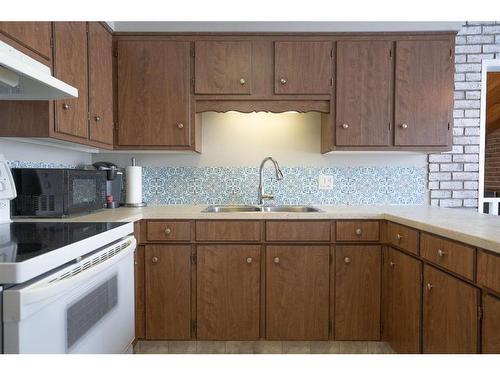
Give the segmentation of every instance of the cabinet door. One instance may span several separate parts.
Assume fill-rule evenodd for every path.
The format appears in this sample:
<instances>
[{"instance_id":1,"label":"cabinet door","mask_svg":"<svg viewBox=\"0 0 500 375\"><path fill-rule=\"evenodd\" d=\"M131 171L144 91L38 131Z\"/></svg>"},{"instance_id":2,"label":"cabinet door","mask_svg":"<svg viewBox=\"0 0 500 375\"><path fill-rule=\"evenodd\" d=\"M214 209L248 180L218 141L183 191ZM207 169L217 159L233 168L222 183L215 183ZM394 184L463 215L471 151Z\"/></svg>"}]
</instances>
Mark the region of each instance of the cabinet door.
<instances>
[{"instance_id":1,"label":"cabinet door","mask_svg":"<svg viewBox=\"0 0 500 375\"><path fill-rule=\"evenodd\" d=\"M56 77L78 89L78 98L72 99L59 100L55 102L55 132L67 135L88 139L89 132L88 123L88 75L87 52L87 24L84 22L54 22L54 71Z\"/></svg>"},{"instance_id":2,"label":"cabinet door","mask_svg":"<svg viewBox=\"0 0 500 375\"><path fill-rule=\"evenodd\" d=\"M500 299L488 294L483 294L483 310L482 333L482 353L495 354L500 354Z\"/></svg>"},{"instance_id":3,"label":"cabinet door","mask_svg":"<svg viewBox=\"0 0 500 375\"><path fill-rule=\"evenodd\" d=\"M109 144L113 144L113 87L112 83L113 69L113 58L112 35L102 25L97 22L89 22L89 29L88 41L89 57L90 107L90 139L94 141Z\"/></svg>"},{"instance_id":4,"label":"cabinet door","mask_svg":"<svg viewBox=\"0 0 500 375\"><path fill-rule=\"evenodd\" d=\"M260 331L260 245L199 245L197 249L197 338L203 340L258 340Z\"/></svg>"},{"instance_id":5,"label":"cabinet door","mask_svg":"<svg viewBox=\"0 0 500 375\"><path fill-rule=\"evenodd\" d=\"M197 41L195 44L195 92L198 94L250 94L252 85L252 43L245 41Z\"/></svg>"},{"instance_id":6,"label":"cabinet door","mask_svg":"<svg viewBox=\"0 0 500 375\"><path fill-rule=\"evenodd\" d=\"M147 245L145 255L146 334L146 339L191 339L191 245Z\"/></svg>"},{"instance_id":7,"label":"cabinet door","mask_svg":"<svg viewBox=\"0 0 500 375\"><path fill-rule=\"evenodd\" d=\"M479 290L472 286L454 277L425 264L424 269L423 324L423 353L478 353L478 312Z\"/></svg>"},{"instance_id":8,"label":"cabinet door","mask_svg":"<svg viewBox=\"0 0 500 375\"><path fill-rule=\"evenodd\" d=\"M332 67L332 43L321 41L314 42L300 41L294 42L275 42L275 94L331 94Z\"/></svg>"},{"instance_id":9,"label":"cabinet door","mask_svg":"<svg viewBox=\"0 0 500 375\"><path fill-rule=\"evenodd\" d=\"M395 145L402 146L447 146L449 141L451 118L453 106L454 78L454 65L450 41L397 41L396 54L395 97Z\"/></svg>"},{"instance_id":10,"label":"cabinet door","mask_svg":"<svg viewBox=\"0 0 500 375\"><path fill-rule=\"evenodd\" d=\"M273 340L327 340L329 336L329 246L303 246L281 245L279 246L267 246L266 253L266 327L267 331L266 338Z\"/></svg>"},{"instance_id":11,"label":"cabinet door","mask_svg":"<svg viewBox=\"0 0 500 375\"><path fill-rule=\"evenodd\" d=\"M334 336L335 340L380 340L380 321L381 247L377 245L335 246L335 303Z\"/></svg>"},{"instance_id":12,"label":"cabinet door","mask_svg":"<svg viewBox=\"0 0 500 375\"><path fill-rule=\"evenodd\" d=\"M51 39L52 33L51 22L0 22L0 31L12 39L26 47L34 51L47 60L52 60L52 54Z\"/></svg>"},{"instance_id":13,"label":"cabinet door","mask_svg":"<svg viewBox=\"0 0 500 375\"><path fill-rule=\"evenodd\" d=\"M383 335L382 340L388 342L397 353L420 353L421 307L421 295L422 291L421 282L422 262L391 248L384 248L384 257L382 279L382 309Z\"/></svg>"},{"instance_id":14,"label":"cabinet door","mask_svg":"<svg viewBox=\"0 0 500 375\"><path fill-rule=\"evenodd\" d=\"M390 141L391 101L392 58L391 53L392 43L388 41L338 41L337 46L337 91L336 96L337 100L336 111L336 144L346 146L373 146L388 145Z\"/></svg>"},{"instance_id":15,"label":"cabinet door","mask_svg":"<svg viewBox=\"0 0 500 375\"><path fill-rule=\"evenodd\" d=\"M190 42L170 41L119 41L118 46L117 81L118 93L118 144L125 146L188 146L190 142Z\"/></svg>"}]
</instances>

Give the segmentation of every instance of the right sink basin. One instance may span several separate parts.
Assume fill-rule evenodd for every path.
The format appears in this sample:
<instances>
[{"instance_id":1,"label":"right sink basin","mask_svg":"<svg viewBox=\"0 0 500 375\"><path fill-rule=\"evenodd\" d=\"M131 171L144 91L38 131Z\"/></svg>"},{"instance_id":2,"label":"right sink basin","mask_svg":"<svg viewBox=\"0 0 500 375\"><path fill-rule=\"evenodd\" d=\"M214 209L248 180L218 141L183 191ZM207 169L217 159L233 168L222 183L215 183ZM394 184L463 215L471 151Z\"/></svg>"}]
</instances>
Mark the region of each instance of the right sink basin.
<instances>
[{"instance_id":1,"label":"right sink basin","mask_svg":"<svg viewBox=\"0 0 500 375\"><path fill-rule=\"evenodd\" d=\"M303 213L311 213L318 212L322 211L314 207L301 205L279 205L277 206L269 206L261 207L261 211L266 212L282 212Z\"/></svg>"}]
</instances>

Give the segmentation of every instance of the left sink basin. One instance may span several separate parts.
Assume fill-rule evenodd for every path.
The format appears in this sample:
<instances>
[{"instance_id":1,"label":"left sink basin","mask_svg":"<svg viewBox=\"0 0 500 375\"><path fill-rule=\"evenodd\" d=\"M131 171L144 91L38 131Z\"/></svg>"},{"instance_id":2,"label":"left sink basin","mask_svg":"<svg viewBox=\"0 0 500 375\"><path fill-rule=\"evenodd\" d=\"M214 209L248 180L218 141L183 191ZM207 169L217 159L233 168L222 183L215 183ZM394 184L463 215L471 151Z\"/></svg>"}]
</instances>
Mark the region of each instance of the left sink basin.
<instances>
[{"instance_id":1,"label":"left sink basin","mask_svg":"<svg viewBox=\"0 0 500 375\"><path fill-rule=\"evenodd\" d=\"M203 210L202 212L212 213L237 212L259 212L261 211L259 207L255 206L247 205L212 205Z\"/></svg>"}]
</instances>

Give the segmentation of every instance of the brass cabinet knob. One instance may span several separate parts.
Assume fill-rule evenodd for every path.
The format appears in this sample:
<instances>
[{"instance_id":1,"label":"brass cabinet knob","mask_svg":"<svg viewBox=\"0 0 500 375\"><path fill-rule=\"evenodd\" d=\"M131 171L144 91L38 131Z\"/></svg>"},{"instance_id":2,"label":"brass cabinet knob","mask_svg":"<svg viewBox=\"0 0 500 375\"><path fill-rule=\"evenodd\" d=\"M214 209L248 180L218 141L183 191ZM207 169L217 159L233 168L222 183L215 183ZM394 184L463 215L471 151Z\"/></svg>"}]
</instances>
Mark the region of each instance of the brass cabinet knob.
<instances>
[{"instance_id":1,"label":"brass cabinet knob","mask_svg":"<svg viewBox=\"0 0 500 375\"><path fill-rule=\"evenodd\" d=\"M408 128L408 124L404 123L399 126L403 129L407 129Z\"/></svg>"},{"instance_id":2,"label":"brass cabinet knob","mask_svg":"<svg viewBox=\"0 0 500 375\"><path fill-rule=\"evenodd\" d=\"M158 257L154 257L151 259L152 263L156 263L160 260L159 259Z\"/></svg>"},{"instance_id":3,"label":"brass cabinet knob","mask_svg":"<svg viewBox=\"0 0 500 375\"><path fill-rule=\"evenodd\" d=\"M442 250L440 248L439 250L438 248L437 253L439 257L443 257L446 253Z\"/></svg>"},{"instance_id":4,"label":"brass cabinet knob","mask_svg":"<svg viewBox=\"0 0 500 375\"><path fill-rule=\"evenodd\" d=\"M344 259L344 263L348 264L351 263L351 259L349 257L345 257Z\"/></svg>"},{"instance_id":5,"label":"brass cabinet knob","mask_svg":"<svg viewBox=\"0 0 500 375\"><path fill-rule=\"evenodd\" d=\"M253 260L251 257L247 257L249 258L246 258L246 262L249 264L251 264Z\"/></svg>"},{"instance_id":6,"label":"brass cabinet knob","mask_svg":"<svg viewBox=\"0 0 500 375\"><path fill-rule=\"evenodd\" d=\"M430 284L432 283L427 283L427 285L426 286L428 291L431 291L434 286L435 285Z\"/></svg>"},{"instance_id":7,"label":"brass cabinet knob","mask_svg":"<svg viewBox=\"0 0 500 375\"><path fill-rule=\"evenodd\" d=\"M280 258L278 257L276 257L273 259L274 263L278 264L279 262L280 264Z\"/></svg>"},{"instance_id":8,"label":"brass cabinet knob","mask_svg":"<svg viewBox=\"0 0 500 375\"><path fill-rule=\"evenodd\" d=\"M363 233L362 232L361 228L357 228L355 231L355 233L358 237L359 236Z\"/></svg>"},{"instance_id":9,"label":"brass cabinet knob","mask_svg":"<svg viewBox=\"0 0 500 375\"><path fill-rule=\"evenodd\" d=\"M280 80L281 85L285 85L287 83L287 79L285 77L281 77Z\"/></svg>"},{"instance_id":10,"label":"brass cabinet knob","mask_svg":"<svg viewBox=\"0 0 500 375\"><path fill-rule=\"evenodd\" d=\"M349 128L349 124L345 123L344 123L341 125L343 129L348 129Z\"/></svg>"},{"instance_id":11,"label":"brass cabinet knob","mask_svg":"<svg viewBox=\"0 0 500 375\"><path fill-rule=\"evenodd\" d=\"M396 236L398 240L400 240L404 237L402 235L398 233Z\"/></svg>"},{"instance_id":12,"label":"brass cabinet knob","mask_svg":"<svg viewBox=\"0 0 500 375\"><path fill-rule=\"evenodd\" d=\"M172 228L166 227L165 231L164 231L166 235L167 235L171 234L172 230L170 229Z\"/></svg>"},{"instance_id":13,"label":"brass cabinet knob","mask_svg":"<svg viewBox=\"0 0 500 375\"><path fill-rule=\"evenodd\" d=\"M180 129L183 129L184 128L184 124L182 123L180 123L176 126Z\"/></svg>"},{"instance_id":14,"label":"brass cabinet knob","mask_svg":"<svg viewBox=\"0 0 500 375\"><path fill-rule=\"evenodd\" d=\"M101 118L98 114L97 116L96 114L95 119L96 122L100 122L101 120Z\"/></svg>"},{"instance_id":15,"label":"brass cabinet knob","mask_svg":"<svg viewBox=\"0 0 500 375\"><path fill-rule=\"evenodd\" d=\"M62 106L63 109L66 110L67 110L71 109L71 105L70 105L66 103L65 102Z\"/></svg>"},{"instance_id":16,"label":"brass cabinet knob","mask_svg":"<svg viewBox=\"0 0 500 375\"><path fill-rule=\"evenodd\" d=\"M390 263L390 267L394 267L395 266L395 262L391 261L390 261L389 265Z\"/></svg>"},{"instance_id":17,"label":"brass cabinet knob","mask_svg":"<svg viewBox=\"0 0 500 375\"><path fill-rule=\"evenodd\" d=\"M246 84L246 80L244 78L240 78L239 82L241 85L245 85Z\"/></svg>"}]
</instances>

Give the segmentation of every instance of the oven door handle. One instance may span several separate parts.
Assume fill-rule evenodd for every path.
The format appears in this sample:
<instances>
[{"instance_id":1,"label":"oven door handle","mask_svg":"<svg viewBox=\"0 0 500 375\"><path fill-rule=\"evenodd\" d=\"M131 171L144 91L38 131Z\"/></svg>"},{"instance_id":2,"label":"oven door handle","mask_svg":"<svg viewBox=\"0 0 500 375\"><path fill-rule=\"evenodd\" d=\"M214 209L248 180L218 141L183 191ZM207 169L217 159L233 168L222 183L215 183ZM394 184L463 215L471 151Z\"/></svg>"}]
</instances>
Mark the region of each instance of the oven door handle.
<instances>
[{"instance_id":1,"label":"oven door handle","mask_svg":"<svg viewBox=\"0 0 500 375\"><path fill-rule=\"evenodd\" d=\"M126 247L112 257L73 276L63 279L54 281L50 283L31 288L27 288L19 291L21 295L22 305L28 305L54 298L62 294L87 281L108 268L117 263L134 251L136 247L136 239L132 237Z\"/></svg>"}]
</instances>

